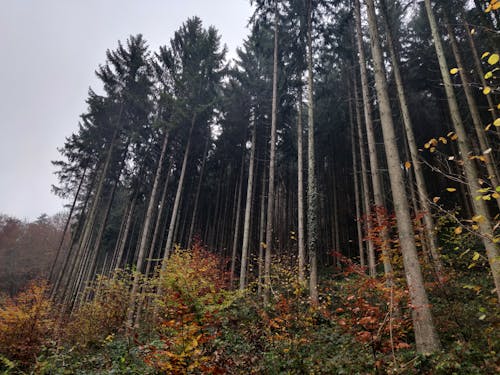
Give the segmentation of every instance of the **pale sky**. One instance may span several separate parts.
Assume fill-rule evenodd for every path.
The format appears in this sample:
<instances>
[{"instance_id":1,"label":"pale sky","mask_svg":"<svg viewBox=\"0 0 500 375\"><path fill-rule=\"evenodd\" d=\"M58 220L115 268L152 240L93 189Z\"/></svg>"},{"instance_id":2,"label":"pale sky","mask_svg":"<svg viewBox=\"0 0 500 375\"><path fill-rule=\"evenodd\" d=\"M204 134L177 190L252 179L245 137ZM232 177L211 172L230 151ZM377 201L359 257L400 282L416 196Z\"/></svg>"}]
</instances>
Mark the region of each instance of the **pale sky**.
<instances>
[{"instance_id":1,"label":"pale sky","mask_svg":"<svg viewBox=\"0 0 500 375\"><path fill-rule=\"evenodd\" d=\"M80 114L86 110L85 101L89 87L100 88L94 73L99 64L105 63L105 49L115 49L119 40L125 41L129 35L142 33L153 52L161 45L168 44L174 32L189 17L197 15L203 20L204 26L213 25L218 29L228 47L230 57L234 57L236 47L241 45L248 32L246 26L252 11L248 0L2 0L0 6L0 213L33 220L42 213L53 214L62 210L64 202L51 193L50 188L57 181L50 161L60 158L56 148L62 146L66 137L76 130Z\"/></svg>"}]
</instances>

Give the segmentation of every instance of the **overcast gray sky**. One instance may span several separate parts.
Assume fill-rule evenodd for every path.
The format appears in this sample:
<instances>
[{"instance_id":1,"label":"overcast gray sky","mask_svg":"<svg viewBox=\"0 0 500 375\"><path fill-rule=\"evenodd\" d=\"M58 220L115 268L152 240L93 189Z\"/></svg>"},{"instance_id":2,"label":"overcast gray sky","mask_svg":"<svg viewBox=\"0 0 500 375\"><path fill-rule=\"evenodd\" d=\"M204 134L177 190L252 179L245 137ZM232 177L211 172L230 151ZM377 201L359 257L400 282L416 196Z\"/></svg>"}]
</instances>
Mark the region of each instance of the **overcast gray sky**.
<instances>
[{"instance_id":1,"label":"overcast gray sky","mask_svg":"<svg viewBox=\"0 0 500 375\"><path fill-rule=\"evenodd\" d=\"M118 40L125 40L131 34L142 33L153 51L157 50L158 46L167 44L175 31L187 18L196 15L202 19L205 26L214 25L221 33L223 42L228 45L230 56L235 56L235 50L247 34L246 26L252 11L247 0L1 0L0 15L0 212L21 218L34 219L42 213L54 214L62 209L64 202L51 193L50 185L57 182L50 161L59 158L56 148L63 145L65 137L76 131L79 115L86 110L85 102L89 86L100 88L94 72L98 65L104 62L106 49L115 49Z\"/></svg>"}]
</instances>

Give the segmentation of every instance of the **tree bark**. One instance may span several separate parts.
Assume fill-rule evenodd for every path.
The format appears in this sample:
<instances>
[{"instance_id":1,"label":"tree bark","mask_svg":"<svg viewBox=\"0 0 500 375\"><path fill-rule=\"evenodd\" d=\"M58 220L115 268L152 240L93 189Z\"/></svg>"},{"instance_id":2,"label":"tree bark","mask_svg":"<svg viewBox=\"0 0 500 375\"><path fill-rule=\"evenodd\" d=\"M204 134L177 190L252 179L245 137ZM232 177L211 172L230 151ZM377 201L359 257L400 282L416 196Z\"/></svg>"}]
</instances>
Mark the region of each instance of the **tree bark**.
<instances>
[{"instance_id":1,"label":"tree bark","mask_svg":"<svg viewBox=\"0 0 500 375\"><path fill-rule=\"evenodd\" d=\"M196 120L196 114L193 114L192 120L182 164L178 185L175 198L174 203L173 209L169 226L166 244L164 250L164 258L163 263L161 269L163 273L166 268L167 261L170 255L172 248L174 234L175 224L176 224L180 201L183 190L184 180L187 167L187 162L189 157L192 139L192 135Z\"/></svg>"},{"instance_id":2,"label":"tree bark","mask_svg":"<svg viewBox=\"0 0 500 375\"><path fill-rule=\"evenodd\" d=\"M274 34L274 46L273 69L272 111L271 118L270 152L269 167L268 197L267 208L265 255L264 270L264 304L267 305L270 299L271 277L270 279L271 263L271 257L273 249L274 233L274 223L273 219L274 215L275 191L275 170L276 164L277 108L278 84L278 8L276 3L275 7Z\"/></svg>"},{"instance_id":3,"label":"tree bark","mask_svg":"<svg viewBox=\"0 0 500 375\"><path fill-rule=\"evenodd\" d=\"M238 180L237 186L238 186L237 192L237 196L236 209L234 223L233 239L232 248L231 260L230 273L230 284L232 288L234 285L234 280L236 265L237 248L239 243L240 231L241 208L242 202L242 189L244 173L244 150L243 152L242 159L240 169L240 176Z\"/></svg>"},{"instance_id":4,"label":"tree bark","mask_svg":"<svg viewBox=\"0 0 500 375\"><path fill-rule=\"evenodd\" d=\"M352 103L353 97L349 94L349 119L351 130L351 144L352 156L353 174L354 184L355 206L355 216L357 234L358 246L358 250L360 261L361 267L365 268L365 260L363 240L363 233L361 225L361 208L359 194L359 185L358 168L356 148L355 135L355 127L353 119L352 107Z\"/></svg>"},{"instance_id":5,"label":"tree bark","mask_svg":"<svg viewBox=\"0 0 500 375\"><path fill-rule=\"evenodd\" d=\"M372 230L372 224L369 219L370 211L370 191L368 173L368 167L366 166L365 147L362 129L362 123L360 105L357 82L356 78L354 76L354 95L356 107L355 106L356 114L356 120L358 136L358 142L360 153L361 177L363 196L364 213L365 231L367 235L367 254L369 270L375 263L375 248L372 237L367 234L370 234Z\"/></svg>"},{"instance_id":6,"label":"tree bark","mask_svg":"<svg viewBox=\"0 0 500 375\"><path fill-rule=\"evenodd\" d=\"M297 122L297 150L298 158L297 156L298 190L297 200L298 214L298 272L299 282L301 285L305 284L306 279L305 272L306 259L305 254L305 245L304 240L305 236L304 229L304 186L303 145L302 99L302 90L299 91Z\"/></svg>"},{"instance_id":7,"label":"tree bark","mask_svg":"<svg viewBox=\"0 0 500 375\"><path fill-rule=\"evenodd\" d=\"M408 287L413 310L412 314L417 350L421 353L431 353L439 350L440 344L431 313L418 258L414 232L403 177L392 116L386 78L384 70L384 63L376 21L375 5L373 0L365 0L367 6L371 45L375 77L375 84L379 106L383 136L386 150L390 181L398 229L399 243L401 249Z\"/></svg>"},{"instance_id":8,"label":"tree bark","mask_svg":"<svg viewBox=\"0 0 500 375\"><path fill-rule=\"evenodd\" d=\"M248 174L246 198L244 219L243 238L242 249L240 273L239 288L240 290L244 290L246 286L246 281L247 261L250 237L251 215L253 198L254 170L256 146L256 129L255 116L252 109L251 120L251 128L252 136L251 141L252 143L250 152L249 169Z\"/></svg>"},{"instance_id":9,"label":"tree bark","mask_svg":"<svg viewBox=\"0 0 500 375\"><path fill-rule=\"evenodd\" d=\"M318 305L318 294L317 251L318 245L318 190L315 166L314 102L313 69L312 32L312 0L308 1L308 21L307 44L308 85L308 180L307 201L308 205L307 218L307 243L309 258L310 275L309 280L310 297L312 305Z\"/></svg>"},{"instance_id":10,"label":"tree bark","mask_svg":"<svg viewBox=\"0 0 500 375\"><path fill-rule=\"evenodd\" d=\"M361 15L360 0L355 0L356 35L359 59L361 83L365 122L367 136L370 165L372 178L373 193L375 206L378 208L384 207L383 191L381 183L381 179L377 154L375 136L373 125L371 106L365 55L363 45L363 36L361 26ZM381 236L383 241L382 250L382 255L384 267L384 271L387 276L391 274L392 270L388 253L388 248L389 238L387 229L384 224L383 220L377 211L377 218L378 224L382 229ZM369 252L368 263L369 273L373 278L376 274L375 254L372 256ZM370 210L367 214L367 220L370 220Z\"/></svg>"},{"instance_id":11,"label":"tree bark","mask_svg":"<svg viewBox=\"0 0 500 375\"><path fill-rule=\"evenodd\" d=\"M187 246L189 249L191 246L194 233L195 224L196 224L198 208L199 200L204 173L206 162L208 155L208 151L210 143L210 136L208 136L206 140L201 168L200 167L200 172L199 179L196 191L193 212L189 232Z\"/></svg>"},{"instance_id":12,"label":"tree bark","mask_svg":"<svg viewBox=\"0 0 500 375\"><path fill-rule=\"evenodd\" d=\"M424 213L423 219L425 236L432 259L435 272L439 281L443 283L444 269L439 255L437 238L435 231L435 226L430 205L428 201L429 197L419 156L417 144L414 134L409 108L407 101L402 77L399 62L393 42L393 38L391 30L387 20L387 13L385 0L382 1L382 18L387 35L386 39L393 70L398 98L404 125L405 133L415 176L418 196L420 204Z\"/></svg>"}]
</instances>

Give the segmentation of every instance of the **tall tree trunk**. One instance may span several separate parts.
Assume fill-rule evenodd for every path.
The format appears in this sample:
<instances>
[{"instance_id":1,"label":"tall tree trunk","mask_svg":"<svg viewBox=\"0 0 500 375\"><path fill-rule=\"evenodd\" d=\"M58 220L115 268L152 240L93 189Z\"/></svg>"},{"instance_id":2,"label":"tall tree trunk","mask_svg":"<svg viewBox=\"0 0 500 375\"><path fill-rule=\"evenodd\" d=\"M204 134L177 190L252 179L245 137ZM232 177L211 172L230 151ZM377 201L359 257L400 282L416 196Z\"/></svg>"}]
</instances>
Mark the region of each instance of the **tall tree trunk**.
<instances>
[{"instance_id":1,"label":"tall tree trunk","mask_svg":"<svg viewBox=\"0 0 500 375\"><path fill-rule=\"evenodd\" d=\"M259 227L258 262L258 275L257 279L258 295L262 295L262 291L264 270L264 256L265 246L266 226L267 228L266 219L266 172L267 170L265 166L265 151L264 154L264 161L262 174L261 189L261 195L260 210Z\"/></svg>"},{"instance_id":2,"label":"tall tree trunk","mask_svg":"<svg viewBox=\"0 0 500 375\"><path fill-rule=\"evenodd\" d=\"M73 214L79 195L84 180L86 176L87 166L83 170L77 190L74 197L72 205L67 218L65 224L54 259L51 265L48 278L49 282L53 281L55 267L57 262L66 237L67 232L70 225Z\"/></svg>"},{"instance_id":3,"label":"tall tree trunk","mask_svg":"<svg viewBox=\"0 0 500 375\"><path fill-rule=\"evenodd\" d=\"M149 276L152 265L157 261L152 260L155 254L156 246L157 242L161 248L162 240L160 234L160 228L162 220L163 213L165 206L167 195L168 188L170 180L172 174L171 170L172 170L173 159L171 157L168 167L167 175L165 179L164 185L160 202L154 230L148 256L145 272L146 277Z\"/></svg>"},{"instance_id":4,"label":"tall tree trunk","mask_svg":"<svg viewBox=\"0 0 500 375\"><path fill-rule=\"evenodd\" d=\"M76 296L75 290L80 290L81 276L86 264L84 261L88 257L90 250L90 245L91 235L93 231L95 222L104 184L111 162L112 155L113 153L118 132L119 131L115 130L102 167L97 186L89 213L86 219L85 227L79 241L78 254L71 272L71 275L69 279L72 284L68 294L65 296L70 298L69 302L73 305L74 299L72 298ZM76 271L80 276L76 278L73 272Z\"/></svg>"},{"instance_id":5,"label":"tall tree trunk","mask_svg":"<svg viewBox=\"0 0 500 375\"><path fill-rule=\"evenodd\" d=\"M297 155L298 153L297 161L298 187L297 191L298 223L298 272L299 282L301 285L305 284L306 279L305 274L305 269L306 261L304 237L305 239L304 226L304 186L303 145L303 140L302 103L302 90L299 90L298 101L297 126Z\"/></svg>"},{"instance_id":6,"label":"tall tree trunk","mask_svg":"<svg viewBox=\"0 0 500 375\"><path fill-rule=\"evenodd\" d=\"M458 146L463 159L463 165L466 178L469 186L472 193L476 193L480 188L478 181L478 173L474 164L469 158L471 151L464 125L462 120L450 77L448 68L438 28L431 4L430 0L424 0L434 41L436 52L445 89L451 117L458 140ZM481 218L478 223L483 244L485 247L492 273L493 279L495 284L497 295L500 301L500 272L499 251L498 247L493 241L493 229L489 218L487 204L482 200L471 199L475 216L480 216Z\"/></svg>"},{"instance_id":7,"label":"tall tree trunk","mask_svg":"<svg viewBox=\"0 0 500 375\"><path fill-rule=\"evenodd\" d=\"M234 280L236 265L237 250L239 242L240 232L240 228L242 197L242 189L244 173L244 165L245 155L243 150L240 171L240 176L237 183L237 198L234 225L233 238L231 258L230 273L230 284L232 288L234 285Z\"/></svg>"},{"instance_id":8,"label":"tall tree trunk","mask_svg":"<svg viewBox=\"0 0 500 375\"><path fill-rule=\"evenodd\" d=\"M357 233L358 245L358 250L360 261L361 267L365 268L365 260L363 240L363 234L361 224L361 208L359 194L359 185L358 168L356 148L355 135L355 127L353 119L352 104L352 97L353 96L349 95L349 119L351 130L351 144L352 156L353 174L354 184L355 206L355 216Z\"/></svg>"},{"instance_id":9,"label":"tall tree trunk","mask_svg":"<svg viewBox=\"0 0 500 375\"><path fill-rule=\"evenodd\" d=\"M99 258L99 254L104 233L106 228L115 194L118 182L118 178L116 178L113 184L111 191L110 196L106 205L103 216L93 248L90 262L87 266L87 270L83 279L83 282L79 290L83 290L91 280L93 280L96 275L97 267Z\"/></svg>"},{"instance_id":10,"label":"tall tree trunk","mask_svg":"<svg viewBox=\"0 0 500 375\"><path fill-rule=\"evenodd\" d=\"M133 275L133 283L130 295L130 299L128 311L127 322L128 326L131 327L133 318L136 308L136 295L139 288L139 274L142 274L142 271L144 263L144 257L146 253L146 249L149 239L151 221L153 217L155 208L157 205L157 199L158 187L160 182L169 136L168 130L165 130L161 151L157 166L152 189L150 195L147 209L140 239L136 267L137 274Z\"/></svg>"},{"instance_id":11,"label":"tall tree trunk","mask_svg":"<svg viewBox=\"0 0 500 375\"><path fill-rule=\"evenodd\" d=\"M498 172L496 166L493 156L493 152L486 152L490 148L483 128L481 119L475 99L470 87L469 77L468 76L464 66L454 32L446 16L445 17L446 26L450 40L453 54L458 68L460 77L462 81L462 85L466 98L477 138L479 142L480 151L484 159L489 178L493 187L499 186ZM498 208L500 209L500 196L496 200Z\"/></svg>"},{"instance_id":12,"label":"tall tree trunk","mask_svg":"<svg viewBox=\"0 0 500 375\"><path fill-rule=\"evenodd\" d=\"M380 208L384 207L383 191L381 181L381 175L377 155L375 136L373 125L372 114L368 81L368 75L366 66L366 62L363 44L363 36L361 26L361 15L360 0L355 0L356 35L360 69L362 95L364 107L365 124L367 136L369 156L372 179L374 201L376 208ZM383 244L382 247L382 257L385 275L390 277L392 271L388 251L389 238L388 231L383 222L383 219L377 211L377 218L378 224L382 229L381 235ZM375 257L369 254L368 261L369 272L372 277L376 276L375 261ZM368 212L367 220L370 220L370 212Z\"/></svg>"},{"instance_id":13,"label":"tall tree trunk","mask_svg":"<svg viewBox=\"0 0 500 375\"><path fill-rule=\"evenodd\" d=\"M372 230L372 224L369 219L370 211L370 193L368 173L368 168L366 164L365 149L364 139L362 129L362 123L360 105L358 94L358 89L356 77L353 77L354 87L354 92L357 130L358 136L358 142L360 153L361 177L362 186L365 223L365 231L367 235L367 255L369 268L374 267L375 263L375 248L373 240L368 234L370 234Z\"/></svg>"},{"instance_id":14,"label":"tall tree trunk","mask_svg":"<svg viewBox=\"0 0 500 375\"><path fill-rule=\"evenodd\" d=\"M187 162L189 157L192 139L192 135L196 120L196 114L193 114L192 120L182 164L178 185L175 198L174 203L173 209L169 226L167 239L166 244L164 250L164 258L162 266L162 272L165 271L168 258L169 258L172 247L174 236L174 232L175 226L177 219L181 197L183 190L184 180L187 167Z\"/></svg>"},{"instance_id":15,"label":"tall tree trunk","mask_svg":"<svg viewBox=\"0 0 500 375\"><path fill-rule=\"evenodd\" d=\"M68 215L62 235L53 261L50 270L48 279L53 285L51 289L51 294L53 298L57 290L58 286L59 275L57 278L55 283L54 280L53 281L55 268L59 257L68 231L77 201L84 181L86 176L87 167L85 167L82 173L78 187L74 197L72 205ZM64 266L66 263L66 258L59 273L63 271ZM69 257L69 253L70 249L68 249L68 253L66 257Z\"/></svg>"},{"instance_id":16,"label":"tall tree trunk","mask_svg":"<svg viewBox=\"0 0 500 375\"><path fill-rule=\"evenodd\" d=\"M244 290L246 286L247 261L250 237L251 217L253 198L254 170L256 146L256 124L255 120L254 109L252 109L251 120L251 128L252 136L251 141L252 143L250 152L249 169L248 174L246 198L244 219L243 238L242 249L240 273L239 288L240 290Z\"/></svg>"},{"instance_id":17,"label":"tall tree trunk","mask_svg":"<svg viewBox=\"0 0 500 375\"><path fill-rule=\"evenodd\" d=\"M120 268L122 264L126 245L129 235L133 217L138 195L137 186L134 190L132 199L131 199L124 217L125 221L125 224L122 232L118 239L117 244L115 251L116 255L116 258L113 263L112 267L116 270Z\"/></svg>"},{"instance_id":18,"label":"tall tree trunk","mask_svg":"<svg viewBox=\"0 0 500 375\"><path fill-rule=\"evenodd\" d=\"M413 130L413 126L406 97L402 76L400 70L399 60L396 54L396 50L393 43L393 36L387 20L388 15L385 2L387 0L382 0L382 18L387 35L386 39L393 70L398 98L402 115L406 138L414 171L418 195L421 207L424 213L423 219L424 223L424 231L430 253L432 257L435 272L439 281L442 282L444 274L443 267L438 250L438 244L435 230L435 226L429 202L429 197L419 156L417 144Z\"/></svg>"},{"instance_id":19,"label":"tall tree trunk","mask_svg":"<svg viewBox=\"0 0 500 375\"><path fill-rule=\"evenodd\" d=\"M367 6L371 45L375 77L375 84L379 106L383 136L385 145L393 200L397 223L400 248L403 256L403 260L408 287L413 310L412 314L417 350L421 353L431 353L439 350L440 344L431 313L418 258L414 232L405 187L392 116L386 78L384 70L384 64L376 20L374 0L365 0Z\"/></svg>"},{"instance_id":20,"label":"tall tree trunk","mask_svg":"<svg viewBox=\"0 0 500 375\"><path fill-rule=\"evenodd\" d=\"M272 111L271 118L270 152L269 167L268 197L267 208L266 238L265 249L264 276L264 304L267 305L269 303L271 282L270 274L271 268L271 257L273 249L274 231L274 220L275 188L276 147L277 111L278 81L278 2L276 1L274 18L274 46L273 69Z\"/></svg>"},{"instance_id":21,"label":"tall tree trunk","mask_svg":"<svg viewBox=\"0 0 500 375\"><path fill-rule=\"evenodd\" d=\"M317 259L318 237L318 190L315 166L314 102L313 71L312 31L312 0L308 1L308 20L307 43L308 86L308 180L307 201L308 205L307 218L307 243L309 258L310 273L309 284L311 302L314 306L318 304L318 288Z\"/></svg>"},{"instance_id":22,"label":"tall tree trunk","mask_svg":"<svg viewBox=\"0 0 500 375\"><path fill-rule=\"evenodd\" d=\"M202 164L200 170L199 180L198 183L195 195L194 207L191 221L190 226L188 238L187 247L190 248L192 244L193 234L194 236L194 230L197 218L198 207L201 188L203 180L205 166L208 154L209 147L210 143L210 136L208 136L206 140L203 157Z\"/></svg>"}]
</instances>

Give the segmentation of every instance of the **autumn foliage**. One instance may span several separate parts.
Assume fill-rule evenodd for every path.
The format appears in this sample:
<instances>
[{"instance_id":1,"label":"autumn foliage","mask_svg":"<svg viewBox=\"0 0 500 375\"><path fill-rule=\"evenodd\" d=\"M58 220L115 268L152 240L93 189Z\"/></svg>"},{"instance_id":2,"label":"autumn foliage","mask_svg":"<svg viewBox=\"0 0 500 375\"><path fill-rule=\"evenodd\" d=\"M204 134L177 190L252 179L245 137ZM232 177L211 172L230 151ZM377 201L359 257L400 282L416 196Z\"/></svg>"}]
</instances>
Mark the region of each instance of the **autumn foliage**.
<instances>
[{"instance_id":1,"label":"autumn foliage","mask_svg":"<svg viewBox=\"0 0 500 375\"><path fill-rule=\"evenodd\" d=\"M47 283L42 281L33 281L22 291L15 298L8 298L0 304L0 353L10 359L24 366L33 363L42 346L52 337L55 328L54 311L54 307L47 295L48 289Z\"/></svg>"}]
</instances>

